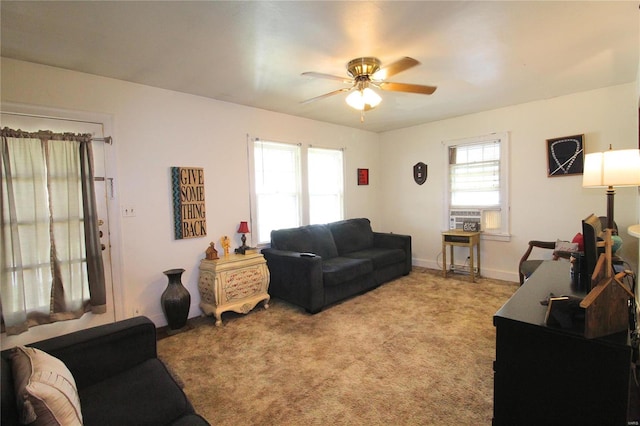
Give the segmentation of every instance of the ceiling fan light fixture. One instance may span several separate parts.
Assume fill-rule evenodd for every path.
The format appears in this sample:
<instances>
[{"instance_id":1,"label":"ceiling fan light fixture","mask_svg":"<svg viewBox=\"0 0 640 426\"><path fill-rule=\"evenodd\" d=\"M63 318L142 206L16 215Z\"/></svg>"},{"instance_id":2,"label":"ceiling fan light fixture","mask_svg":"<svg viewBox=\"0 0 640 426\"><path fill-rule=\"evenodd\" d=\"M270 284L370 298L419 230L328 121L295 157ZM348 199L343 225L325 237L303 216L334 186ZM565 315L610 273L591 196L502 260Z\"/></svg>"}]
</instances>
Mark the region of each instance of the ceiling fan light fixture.
<instances>
[{"instance_id":1,"label":"ceiling fan light fixture","mask_svg":"<svg viewBox=\"0 0 640 426\"><path fill-rule=\"evenodd\" d=\"M347 73L352 79L346 79L335 75L313 72L304 72L303 75L340 81L344 84L351 84L351 88L343 88L303 101L304 104L326 98L344 92L349 92L345 99L346 103L351 107L361 112L361 122L364 122L364 113L378 106L382 99L370 86L380 90L428 95L432 94L438 87L385 81L386 79L421 64L417 60L409 57L404 57L382 67L381 61L374 57L361 57L349 61L347 65Z\"/></svg>"},{"instance_id":2,"label":"ceiling fan light fixture","mask_svg":"<svg viewBox=\"0 0 640 426\"><path fill-rule=\"evenodd\" d=\"M354 78L365 76L370 76L380 70L381 64L380 60L376 58L372 57L364 57L351 60L347 65L347 69L349 74Z\"/></svg>"},{"instance_id":3,"label":"ceiling fan light fixture","mask_svg":"<svg viewBox=\"0 0 640 426\"><path fill-rule=\"evenodd\" d=\"M359 90L352 91L346 98L346 103L353 108L360 111L367 109L371 109L377 107L381 101L381 98L376 92L371 89L369 87Z\"/></svg>"}]
</instances>

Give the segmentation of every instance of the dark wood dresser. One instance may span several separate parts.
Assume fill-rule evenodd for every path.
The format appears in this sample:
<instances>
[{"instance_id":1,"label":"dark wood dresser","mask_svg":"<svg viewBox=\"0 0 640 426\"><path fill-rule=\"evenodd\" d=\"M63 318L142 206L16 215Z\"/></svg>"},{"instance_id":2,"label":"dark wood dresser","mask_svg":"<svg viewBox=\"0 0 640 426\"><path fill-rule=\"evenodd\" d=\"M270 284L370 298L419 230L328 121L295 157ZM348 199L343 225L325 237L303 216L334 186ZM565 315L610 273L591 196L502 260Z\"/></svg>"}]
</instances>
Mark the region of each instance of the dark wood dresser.
<instances>
[{"instance_id":1,"label":"dark wood dresser","mask_svg":"<svg viewBox=\"0 0 640 426\"><path fill-rule=\"evenodd\" d=\"M574 320L572 328L563 328L545 325L546 306L539 303L552 293L557 296L569 296L584 297L585 293L572 289L568 262L550 261L543 263L536 271L502 308L493 316L496 329L496 359L494 363L494 426L505 425L595 425L599 426L636 424L635 413L630 415L630 375L632 350L626 332L597 339L583 338L584 324Z\"/></svg>"}]
</instances>

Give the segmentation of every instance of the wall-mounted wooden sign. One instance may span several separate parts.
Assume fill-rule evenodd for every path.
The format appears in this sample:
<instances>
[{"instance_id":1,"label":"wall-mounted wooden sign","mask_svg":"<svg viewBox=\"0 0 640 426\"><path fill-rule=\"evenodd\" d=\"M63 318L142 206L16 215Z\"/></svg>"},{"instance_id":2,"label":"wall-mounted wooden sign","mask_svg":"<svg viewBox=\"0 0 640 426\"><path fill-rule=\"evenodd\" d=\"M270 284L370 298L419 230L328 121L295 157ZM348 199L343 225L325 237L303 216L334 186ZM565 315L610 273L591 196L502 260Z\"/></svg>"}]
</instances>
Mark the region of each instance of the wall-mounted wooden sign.
<instances>
[{"instance_id":1,"label":"wall-mounted wooden sign","mask_svg":"<svg viewBox=\"0 0 640 426\"><path fill-rule=\"evenodd\" d=\"M206 236L206 217L205 206L204 175L203 168L171 167L171 173L174 213L174 227L176 239L182 239Z\"/></svg>"},{"instance_id":2,"label":"wall-mounted wooden sign","mask_svg":"<svg viewBox=\"0 0 640 426\"><path fill-rule=\"evenodd\" d=\"M428 166L424 163L423 162L419 162L413 166L413 171L414 179L417 184L421 185L425 183L427 179Z\"/></svg>"}]
</instances>

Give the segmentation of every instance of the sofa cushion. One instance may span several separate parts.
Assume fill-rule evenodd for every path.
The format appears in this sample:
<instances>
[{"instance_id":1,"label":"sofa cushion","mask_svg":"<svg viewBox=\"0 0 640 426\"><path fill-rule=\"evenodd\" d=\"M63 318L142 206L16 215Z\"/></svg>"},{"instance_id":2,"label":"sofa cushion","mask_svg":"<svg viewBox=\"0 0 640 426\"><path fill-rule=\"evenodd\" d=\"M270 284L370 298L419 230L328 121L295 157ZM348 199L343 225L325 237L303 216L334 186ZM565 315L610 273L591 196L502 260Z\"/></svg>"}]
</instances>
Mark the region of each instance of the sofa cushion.
<instances>
[{"instance_id":1,"label":"sofa cushion","mask_svg":"<svg viewBox=\"0 0 640 426\"><path fill-rule=\"evenodd\" d=\"M346 257L358 259L370 259L373 263L374 269L379 269L393 264L405 262L406 258L406 254L404 250L400 249L372 248L361 250L343 255Z\"/></svg>"},{"instance_id":2,"label":"sofa cushion","mask_svg":"<svg viewBox=\"0 0 640 426\"><path fill-rule=\"evenodd\" d=\"M38 349L30 347L16 347L11 357L16 399L19 408L22 424L43 425L82 425L83 419L75 379L62 361Z\"/></svg>"},{"instance_id":3,"label":"sofa cushion","mask_svg":"<svg viewBox=\"0 0 640 426\"><path fill-rule=\"evenodd\" d=\"M323 260L322 268L323 274L323 282L324 286L336 286L341 284L363 276L364 275L372 273L374 267L370 259L358 259L343 257L335 257L327 260Z\"/></svg>"},{"instance_id":4,"label":"sofa cushion","mask_svg":"<svg viewBox=\"0 0 640 426\"><path fill-rule=\"evenodd\" d=\"M271 247L281 250L300 252L308 252L313 253L325 259L336 257L338 253L331 231L326 225L308 225L297 228L275 230L271 232Z\"/></svg>"},{"instance_id":5,"label":"sofa cushion","mask_svg":"<svg viewBox=\"0 0 640 426\"><path fill-rule=\"evenodd\" d=\"M87 425L129 425L144 426L167 425L177 420L183 415L193 413L193 409L178 384L174 381L164 365L158 358L152 358L124 372L80 390L84 418ZM118 407L107 411L105 407Z\"/></svg>"},{"instance_id":6,"label":"sofa cushion","mask_svg":"<svg viewBox=\"0 0 640 426\"><path fill-rule=\"evenodd\" d=\"M338 255L342 256L349 253L370 248L373 246L373 233L369 219L363 218L351 219L331 223L327 225L331 231L337 249Z\"/></svg>"}]
</instances>

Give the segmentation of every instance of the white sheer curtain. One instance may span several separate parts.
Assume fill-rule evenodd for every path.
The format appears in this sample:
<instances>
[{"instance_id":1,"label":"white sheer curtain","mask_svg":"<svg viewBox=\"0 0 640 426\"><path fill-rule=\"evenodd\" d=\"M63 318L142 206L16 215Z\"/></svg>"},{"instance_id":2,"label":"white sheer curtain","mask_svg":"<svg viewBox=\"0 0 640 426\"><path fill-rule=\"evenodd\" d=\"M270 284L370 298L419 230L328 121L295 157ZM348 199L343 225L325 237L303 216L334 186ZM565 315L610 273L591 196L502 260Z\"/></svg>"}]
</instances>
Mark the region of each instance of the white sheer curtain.
<instances>
[{"instance_id":1,"label":"white sheer curtain","mask_svg":"<svg viewBox=\"0 0 640 426\"><path fill-rule=\"evenodd\" d=\"M450 147L450 181L451 205L456 207L471 206L485 206L492 205L497 207L500 203L500 145L498 140L484 143L479 143Z\"/></svg>"},{"instance_id":2,"label":"white sheer curtain","mask_svg":"<svg viewBox=\"0 0 640 426\"><path fill-rule=\"evenodd\" d=\"M76 311L83 308L83 303L89 300L89 293L85 253L85 245L83 219L84 219L81 180L81 170L80 157L78 153L78 143L74 141L57 141L47 144L48 156L47 154L48 186L50 203L52 243L52 252L57 258L54 264L53 277L53 285L58 286L57 290L64 289L62 298L56 301L58 305L55 310L59 312Z\"/></svg>"},{"instance_id":3,"label":"white sheer curtain","mask_svg":"<svg viewBox=\"0 0 640 426\"><path fill-rule=\"evenodd\" d=\"M0 164L2 180L0 187L1 196L0 292L3 321L8 334L17 334L34 325L79 317L90 308L89 273L87 262L87 241L85 224L86 196L83 186L92 186L92 174L84 175L87 168L86 153L82 153L81 142L74 140L50 140L43 138L6 136L3 129ZM105 307L98 307L95 312L100 313ZM103 273L101 259L98 272ZM102 274L102 288L105 280Z\"/></svg>"},{"instance_id":4,"label":"white sheer curtain","mask_svg":"<svg viewBox=\"0 0 640 426\"><path fill-rule=\"evenodd\" d=\"M254 155L254 166L258 243L269 243L271 230L276 229L298 227L301 223L301 203L302 198L300 154L300 145L255 140L253 145Z\"/></svg>"},{"instance_id":5,"label":"white sheer curtain","mask_svg":"<svg viewBox=\"0 0 640 426\"><path fill-rule=\"evenodd\" d=\"M344 215L344 210L343 206L344 202L343 153L342 149L334 149L316 148L310 147L308 150L308 169L309 207L309 224L322 224L342 220Z\"/></svg>"}]
</instances>

